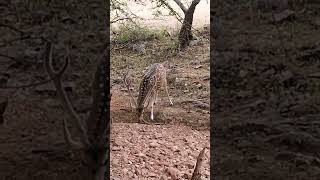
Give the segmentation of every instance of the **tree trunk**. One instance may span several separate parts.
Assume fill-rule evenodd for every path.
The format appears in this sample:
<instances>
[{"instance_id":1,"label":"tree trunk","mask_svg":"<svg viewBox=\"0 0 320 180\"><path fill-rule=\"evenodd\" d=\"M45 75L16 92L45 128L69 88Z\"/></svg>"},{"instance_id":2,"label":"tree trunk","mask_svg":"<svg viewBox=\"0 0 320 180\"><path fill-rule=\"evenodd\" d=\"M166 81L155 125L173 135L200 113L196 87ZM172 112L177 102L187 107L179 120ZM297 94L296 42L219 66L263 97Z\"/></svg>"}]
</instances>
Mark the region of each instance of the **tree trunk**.
<instances>
[{"instance_id":1,"label":"tree trunk","mask_svg":"<svg viewBox=\"0 0 320 180\"><path fill-rule=\"evenodd\" d=\"M192 39L193 38L191 30L193 21L193 16L195 9L197 5L200 1L201 0L194 0L191 5L187 11L184 11L185 17L181 28L180 31L178 39L179 41L180 49L183 49L187 47Z\"/></svg>"}]
</instances>

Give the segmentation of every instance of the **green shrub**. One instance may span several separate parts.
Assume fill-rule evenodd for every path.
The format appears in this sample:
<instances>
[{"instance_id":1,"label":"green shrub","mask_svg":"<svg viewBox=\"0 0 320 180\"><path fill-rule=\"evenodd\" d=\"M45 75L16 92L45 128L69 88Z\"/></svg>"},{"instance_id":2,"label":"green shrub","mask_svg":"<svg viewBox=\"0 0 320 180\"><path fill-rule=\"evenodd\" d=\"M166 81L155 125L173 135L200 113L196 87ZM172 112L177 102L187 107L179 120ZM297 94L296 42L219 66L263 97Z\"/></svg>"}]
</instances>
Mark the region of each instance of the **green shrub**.
<instances>
[{"instance_id":1,"label":"green shrub","mask_svg":"<svg viewBox=\"0 0 320 180\"><path fill-rule=\"evenodd\" d=\"M136 42L143 41L147 41L157 39L161 39L167 36L167 34L166 30L160 29L153 29L139 25L134 24L130 23L126 23L128 24L124 24L120 25L117 29L110 29L115 33L111 36L113 37L112 41L113 41L120 44L125 43Z\"/></svg>"}]
</instances>

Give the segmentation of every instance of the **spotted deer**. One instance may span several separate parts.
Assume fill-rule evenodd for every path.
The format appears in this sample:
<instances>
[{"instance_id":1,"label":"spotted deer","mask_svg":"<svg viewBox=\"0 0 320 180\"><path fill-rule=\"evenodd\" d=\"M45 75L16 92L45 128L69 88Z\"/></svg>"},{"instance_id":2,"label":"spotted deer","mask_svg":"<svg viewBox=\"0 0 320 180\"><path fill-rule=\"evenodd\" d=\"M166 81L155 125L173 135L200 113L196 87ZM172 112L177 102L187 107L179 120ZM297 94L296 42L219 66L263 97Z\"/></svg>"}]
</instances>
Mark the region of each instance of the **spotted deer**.
<instances>
[{"instance_id":1,"label":"spotted deer","mask_svg":"<svg viewBox=\"0 0 320 180\"><path fill-rule=\"evenodd\" d=\"M165 88L166 94L170 103L171 107L173 105L172 101L169 95L166 74L167 76L167 70L164 64L165 63L156 63L151 65L150 65L144 75L140 84L139 90L139 94L136 102L135 100L130 87L132 82L131 81L128 76L128 73L125 74L124 79L124 83L130 95L130 105L132 108L132 104L131 101L133 101L136 109L136 112L139 118L140 122L149 123L147 122L143 119L143 115L144 109L148 107L151 103L151 108L150 119L154 121L154 107L156 103L158 98L158 94L161 89L161 88Z\"/></svg>"},{"instance_id":2,"label":"spotted deer","mask_svg":"<svg viewBox=\"0 0 320 180\"><path fill-rule=\"evenodd\" d=\"M88 172L83 172L84 179L103 180L105 179L106 170L109 168L109 157L108 148L109 140L108 136L110 132L109 108L111 95L109 91L110 89L108 81L107 64L107 57L104 56L99 62L93 79L92 94L93 102L91 106L91 110L89 116L85 121L81 119L74 109L62 85L62 76L69 64L69 57L66 58L63 67L58 72L54 70L52 54L53 46L49 41L46 48L45 67L56 88L59 97L65 110L66 110L71 120L75 121L76 126L80 132L80 136L79 141L74 140L71 135L69 128L68 128L66 119L62 120L65 141L68 143L72 150L80 151L84 154L83 162L88 166Z\"/></svg>"}]
</instances>

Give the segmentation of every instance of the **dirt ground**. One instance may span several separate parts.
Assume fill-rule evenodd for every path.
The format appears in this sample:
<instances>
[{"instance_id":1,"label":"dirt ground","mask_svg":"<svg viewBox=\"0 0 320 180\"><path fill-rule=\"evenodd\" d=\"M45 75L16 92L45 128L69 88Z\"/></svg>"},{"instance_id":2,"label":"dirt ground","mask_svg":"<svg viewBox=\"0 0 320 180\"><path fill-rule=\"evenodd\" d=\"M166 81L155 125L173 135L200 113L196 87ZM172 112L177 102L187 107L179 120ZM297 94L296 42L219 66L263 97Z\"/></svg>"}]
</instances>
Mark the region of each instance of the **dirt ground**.
<instances>
[{"instance_id":1,"label":"dirt ground","mask_svg":"<svg viewBox=\"0 0 320 180\"><path fill-rule=\"evenodd\" d=\"M166 51L164 49L168 47L163 41L157 40L146 42L145 47L145 54L140 53L130 50L130 48L124 50L120 46L116 46L112 52L111 57L112 61L111 66L112 88L111 115L113 123L112 126L111 149L111 176L115 179L158 179L162 176L169 179L187 179L191 177L199 153L205 146L207 148L201 171L204 179L210 179L210 167L209 163L210 155L210 139L209 134L210 123L209 119L210 115L209 108L209 46L208 35L203 40L179 54L170 53L170 50ZM155 123L162 123L159 125L148 125L139 123L134 110L130 108L129 101L130 97L123 83L122 79L125 72L129 71L129 75L133 80L133 86L134 96L137 97L139 84L146 67L153 63L162 62L168 59L170 63L167 77L169 89L169 93L172 98L174 106L170 106L168 99L163 91L159 95L159 101L155 107ZM150 121L150 107L144 113L145 119Z\"/></svg>"},{"instance_id":2,"label":"dirt ground","mask_svg":"<svg viewBox=\"0 0 320 180\"><path fill-rule=\"evenodd\" d=\"M260 10L260 18L257 10L250 14L250 7L248 1L237 1L237 3L228 0L219 2L214 9L216 13L213 26L215 30L211 60L215 70L211 76L213 80L212 96L214 100L214 109L212 122L211 137L214 149L211 155L212 166L211 177L217 180L227 179L232 180L268 179L273 180L295 179L299 180L320 179L319 158L320 139L319 126L319 69L320 65L319 56L320 36L319 32L320 8L319 4L311 1L306 1L305 6L288 6L292 11L281 9L278 4L274 4L275 10L261 7L253 9Z\"/></svg>"}]
</instances>

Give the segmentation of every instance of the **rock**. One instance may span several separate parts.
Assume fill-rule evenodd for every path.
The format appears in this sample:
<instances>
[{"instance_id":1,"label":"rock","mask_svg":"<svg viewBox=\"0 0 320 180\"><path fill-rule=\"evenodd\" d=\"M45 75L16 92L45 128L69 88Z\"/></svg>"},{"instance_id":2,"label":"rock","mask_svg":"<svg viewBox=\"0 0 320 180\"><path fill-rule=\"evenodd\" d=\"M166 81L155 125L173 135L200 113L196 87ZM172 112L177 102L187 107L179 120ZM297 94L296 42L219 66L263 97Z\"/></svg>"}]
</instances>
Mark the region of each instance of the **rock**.
<instances>
[{"instance_id":1,"label":"rock","mask_svg":"<svg viewBox=\"0 0 320 180\"><path fill-rule=\"evenodd\" d=\"M114 146L116 147L112 147L112 151L120 151L122 148L118 146Z\"/></svg>"},{"instance_id":2,"label":"rock","mask_svg":"<svg viewBox=\"0 0 320 180\"><path fill-rule=\"evenodd\" d=\"M180 151L180 155L184 157L188 155L188 152L184 150L182 151Z\"/></svg>"},{"instance_id":3,"label":"rock","mask_svg":"<svg viewBox=\"0 0 320 180\"><path fill-rule=\"evenodd\" d=\"M166 169L166 171L170 176L172 180L175 180L180 179L178 178L180 173L178 169L171 167L170 167Z\"/></svg>"},{"instance_id":4,"label":"rock","mask_svg":"<svg viewBox=\"0 0 320 180\"><path fill-rule=\"evenodd\" d=\"M119 165L119 159L115 158L112 159L112 164Z\"/></svg>"},{"instance_id":5,"label":"rock","mask_svg":"<svg viewBox=\"0 0 320 180\"><path fill-rule=\"evenodd\" d=\"M141 176L141 170L138 166L135 170L135 174L139 176L140 174Z\"/></svg>"},{"instance_id":6,"label":"rock","mask_svg":"<svg viewBox=\"0 0 320 180\"><path fill-rule=\"evenodd\" d=\"M295 12L291 10L287 9L287 10L281 12L274 15L274 21L277 22L281 22L285 20L287 20L291 18L294 18L295 16Z\"/></svg>"},{"instance_id":7,"label":"rock","mask_svg":"<svg viewBox=\"0 0 320 180\"><path fill-rule=\"evenodd\" d=\"M203 85L202 87L202 84L198 83L197 85L196 83L196 87L199 89L202 89Z\"/></svg>"},{"instance_id":8,"label":"rock","mask_svg":"<svg viewBox=\"0 0 320 180\"><path fill-rule=\"evenodd\" d=\"M186 165L188 168L189 169L193 169L194 168L194 164L189 163Z\"/></svg>"},{"instance_id":9,"label":"rock","mask_svg":"<svg viewBox=\"0 0 320 180\"><path fill-rule=\"evenodd\" d=\"M156 133L154 136L155 140L156 139L162 138L162 134L160 133Z\"/></svg>"},{"instance_id":10,"label":"rock","mask_svg":"<svg viewBox=\"0 0 320 180\"><path fill-rule=\"evenodd\" d=\"M163 166L169 167L171 165L167 162L159 162L158 165Z\"/></svg>"},{"instance_id":11,"label":"rock","mask_svg":"<svg viewBox=\"0 0 320 180\"><path fill-rule=\"evenodd\" d=\"M171 149L173 152L179 152L180 151L178 146L172 146Z\"/></svg>"},{"instance_id":12,"label":"rock","mask_svg":"<svg viewBox=\"0 0 320 180\"><path fill-rule=\"evenodd\" d=\"M182 176L182 178L187 179L191 179L192 175L186 172L184 172Z\"/></svg>"},{"instance_id":13,"label":"rock","mask_svg":"<svg viewBox=\"0 0 320 180\"><path fill-rule=\"evenodd\" d=\"M109 178L112 180L121 180L121 178L112 176Z\"/></svg>"},{"instance_id":14,"label":"rock","mask_svg":"<svg viewBox=\"0 0 320 180\"><path fill-rule=\"evenodd\" d=\"M148 177L158 177L158 175L154 173L150 172L149 171Z\"/></svg>"},{"instance_id":15,"label":"rock","mask_svg":"<svg viewBox=\"0 0 320 180\"><path fill-rule=\"evenodd\" d=\"M133 180L139 180L138 176L135 174L133 174Z\"/></svg>"},{"instance_id":16,"label":"rock","mask_svg":"<svg viewBox=\"0 0 320 180\"><path fill-rule=\"evenodd\" d=\"M162 175L160 178L160 180L167 180L168 178L166 176Z\"/></svg>"},{"instance_id":17,"label":"rock","mask_svg":"<svg viewBox=\"0 0 320 180\"><path fill-rule=\"evenodd\" d=\"M121 146L122 144L120 140L118 139L114 139L112 142L113 146Z\"/></svg>"},{"instance_id":18,"label":"rock","mask_svg":"<svg viewBox=\"0 0 320 180\"><path fill-rule=\"evenodd\" d=\"M148 174L149 170L150 169L141 169L140 173L141 173L142 176L146 176Z\"/></svg>"},{"instance_id":19,"label":"rock","mask_svg":"<svg viewBox=\"0 0 320 180\"><path fill-rule=\"evenodd\" d=\"M62 106L62 105L58 99L45 99L44 102L50 107L57 107Z\"/></svg>"},{"instance_id":20,"label":"rock","mask_svg":"<svg viewBox=\"0 0 320 180\"><path fill-rule=\"evenodd\" d=\"M133 44L132 47L133 51L137 52L138 53L145 54L146 53L145 44Z\"/></svg>"},{"instance_id":21,"label":"rock","mask_svg":"<svg viewBox=\"0 0 320 180\"><path fill-rule=\"evenodd\" d=\"M156 141L152 141L149 145L151 147L156 148L154 147L159 147L159 145Z\"/></svg>"},{"instance_id":22,"label":"rock","mask_svg":"<svg viewBox=\"0 0 320 180\"><path fill-rule=\"evenodd\" d=\"M130 178L133 178L134 177L134 173L130 171L128 171L127 174Z\"/></svg>"},{"instance_id":23,"label":"rock","mask_svg":"<svg viewBox=\"0 0 320 180\"><path fill-rule=\"evenodd\" d=\"M124 168L122 170L123 174L127 174L128 173L128 169Z\"/></svg>"},{"instance_id":24,"label":"rock","mask_svg":"<svg viewBox=\"0 0 320 180\"><path fill-rule=\"evenodd\" d=\"M146 155L140 152L140 153L137 154L138 157L144 157L145 159Z\"/></svg>"},{"instance_id":25,"label":"rock","mask_svg":"<svg viewBox=\"0 0 320 180\"><path fill-rule=\"evenodd\" d=\"M205 170L203 174L205 175L203 176L210 177L210 171L209 170ZM210 179L210 178L209 177L209 179Z\"/></svg>"}]
</instances>

